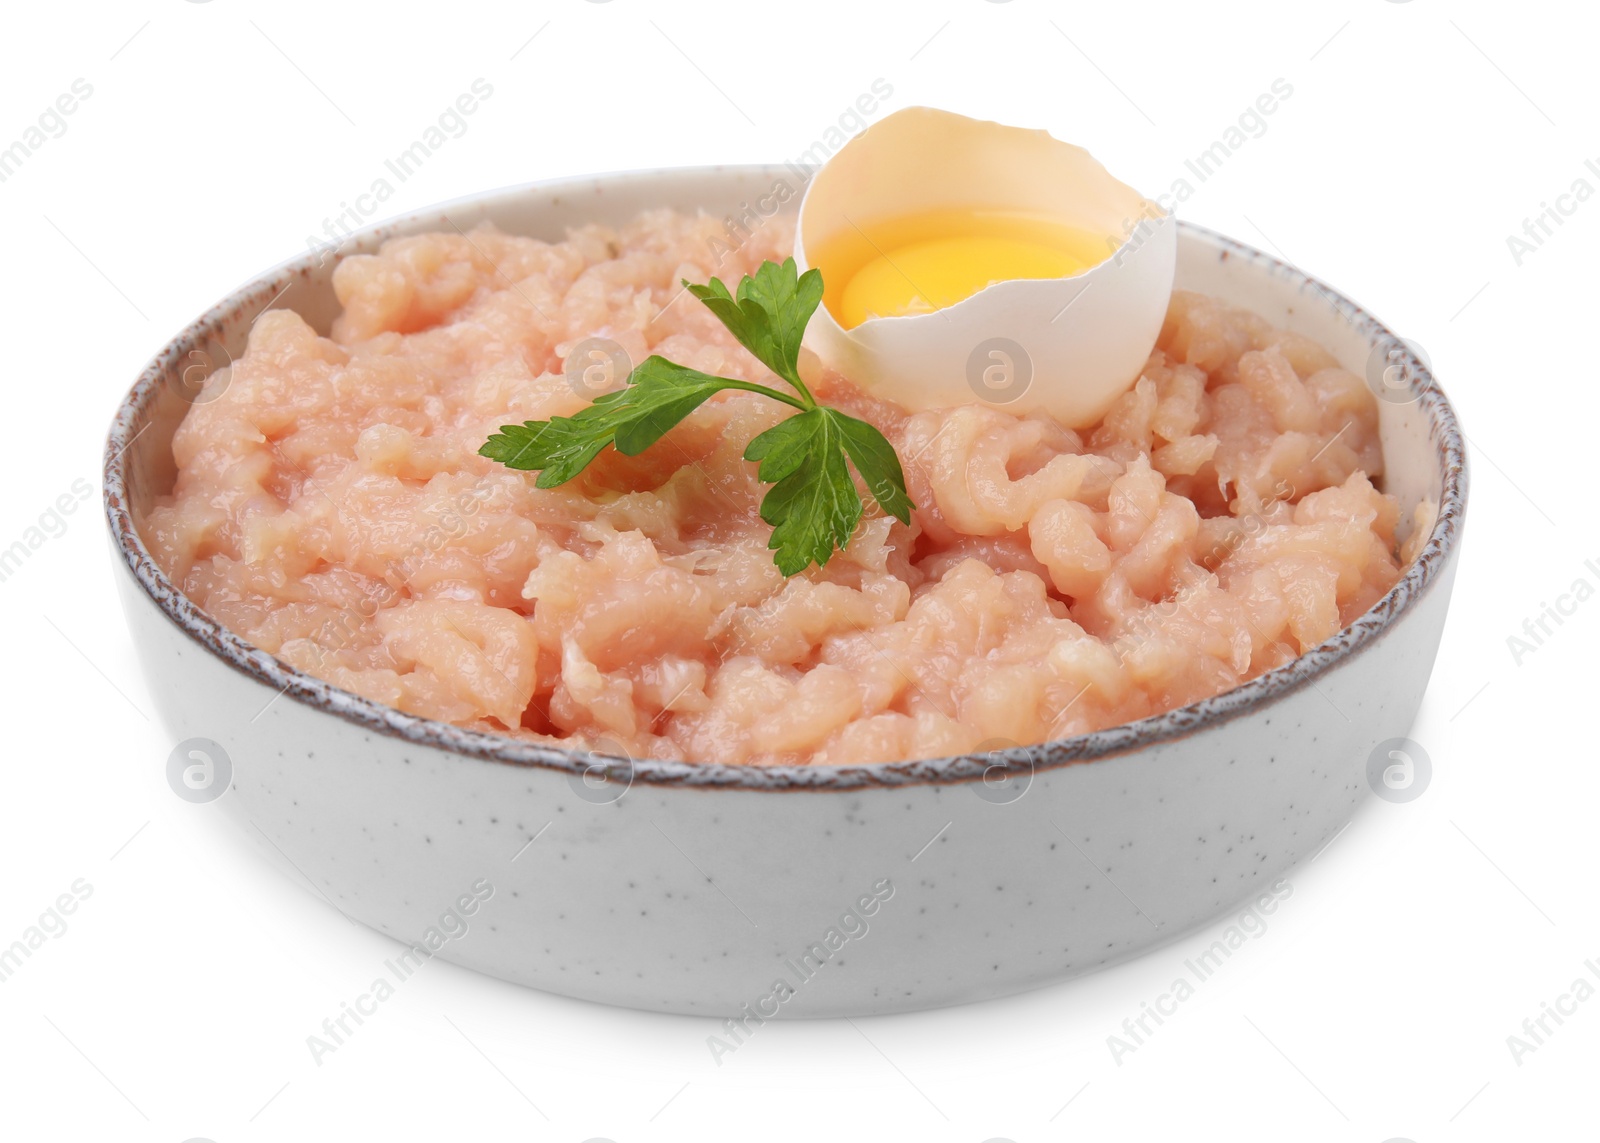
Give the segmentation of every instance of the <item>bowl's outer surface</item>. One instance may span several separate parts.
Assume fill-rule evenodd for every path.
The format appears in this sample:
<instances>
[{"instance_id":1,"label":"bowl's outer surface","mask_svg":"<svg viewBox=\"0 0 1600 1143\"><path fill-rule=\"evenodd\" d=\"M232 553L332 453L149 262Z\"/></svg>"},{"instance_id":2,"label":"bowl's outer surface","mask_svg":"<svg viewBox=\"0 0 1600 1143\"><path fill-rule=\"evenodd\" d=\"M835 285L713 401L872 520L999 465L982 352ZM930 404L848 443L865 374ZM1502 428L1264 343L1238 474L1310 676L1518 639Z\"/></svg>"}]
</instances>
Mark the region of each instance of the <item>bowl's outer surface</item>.
<instances>
[{"instance_id":1,"label":"bowl's outer surface","mask_svg":"<svg viewBox=\"0 0 1600 1143\"><path fill-rule=\"evenodd\" d=\"M170 435L185 406L160 384L199 348L218 363L239 352L251 317L289 281L281 300L324 329L335 309L327 281L334 259L309 257L239 291L168 348L119 415L112 443L127 456L110 467L107 500L129 627L173 742L201 738L221 744L232 764L232 787L215 803L257 827L338 910L431 955L552 992L649 1010L716 1015L853 1016L951 1004L1017 992L1120 960L1176 937L1265 891L1337 832L1367 789L1364 766L1374 745L1407 732L1420 704L1442 631L1457 555L1465 477L1452 416L1440 396L1382 407L1390 487L1406 505L1444 492L1447 507L1416 575L1349 630L1256 688L1248 706L1224 697L1110 736L1008 753L1005 782L928 780L981 774L987 758L878 772L814 770L809 789L783 779L697 784L673 768L640 766L632 783L585 784L582 757L457 748L412 720L375 721L368 704L290 676L265 653L223 648L151 569L128 522L171 481ZM492 220L503 228L554 239L570 223L620 220L649 205L729 209L797 176L782 168L736 168L607 177L500 192L372 230L357 249L398 233ZM1328 344L1358 373L1382 327L1280 262L1188 227L1180 242L1178 284L1220 293Z\"/></svg>"}]
</instances>

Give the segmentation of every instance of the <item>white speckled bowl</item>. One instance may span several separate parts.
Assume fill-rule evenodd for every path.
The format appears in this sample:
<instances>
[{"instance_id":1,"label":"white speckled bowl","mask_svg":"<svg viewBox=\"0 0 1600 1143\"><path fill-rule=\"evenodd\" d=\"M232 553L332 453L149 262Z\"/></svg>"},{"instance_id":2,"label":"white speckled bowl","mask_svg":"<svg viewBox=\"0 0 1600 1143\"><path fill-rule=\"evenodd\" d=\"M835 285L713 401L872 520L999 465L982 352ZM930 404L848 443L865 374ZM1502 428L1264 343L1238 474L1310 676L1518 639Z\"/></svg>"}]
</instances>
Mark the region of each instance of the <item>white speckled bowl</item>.
<instances>
[{"instance_id":1,"label":"white speckled bowl","mask_svg":"<svg viewBox=\"0 0 1600 1143\"><path fill-rule=\"evenodd\" d=\"M854 767L757 768L612 761L614 780L596 788L582 777L592 758L407 716L293 670L223 629L175 590L148 556L134 525L172 482L171 434L185 411L183 370L240 353L251 319L274 298L325 330L337 307L328 281L335 258L306 255L234 293L183 332L148 366L117 413L108 439L104 496L130 631L172 739L219 743L231 761L231 781L215 804L256 825L340 910L378 930L479 971L562 994L662 1012L820 1016L918 1009L1003 995L1083 973L1171 940L1255 895L1337 832L1365 793L1368 752L1411 727L1436 654L1458 555L1465 500L1464 450L1452 411L1422 362L1398 349L1408 399L1381 403L1388 488L1408 510L1424 496L1440 502L1438 521L1419 560L1365 617L1307 655L1219 697L1127 726L1003 754L1008 778L985 756ZM492 192L371 229L344 250L371 250L387 236L489 220L509 231L556 238L569 223L622 220L646 206L703 207L718 215L794 176L782 168L749 167L615 175ZM1323 342L1357 373L1395 337L1362 310L1280 261L1188 225L1180 233L1178 285L1220 295Z\"/></svg>"}]
</instances>

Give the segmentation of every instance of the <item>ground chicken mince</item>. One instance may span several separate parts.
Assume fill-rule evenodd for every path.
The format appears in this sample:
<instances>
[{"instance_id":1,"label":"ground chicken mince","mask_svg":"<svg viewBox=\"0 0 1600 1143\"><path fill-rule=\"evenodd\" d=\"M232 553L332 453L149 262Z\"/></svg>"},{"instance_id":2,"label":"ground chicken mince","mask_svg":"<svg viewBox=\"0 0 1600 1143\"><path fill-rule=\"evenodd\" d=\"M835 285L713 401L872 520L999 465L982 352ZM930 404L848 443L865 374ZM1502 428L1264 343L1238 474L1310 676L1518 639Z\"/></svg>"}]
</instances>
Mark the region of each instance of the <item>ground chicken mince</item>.
<instances>
[{"instance_id":1,"label":"ground chicken mince","mask_svg":"<svg viewBox=\"0 0 1600 1143\"><path fill-rule=\"evenodd\" d=\"M378 255L347 258L333 276L343 313L325 339L292 312L272 309L255 321L246 355L212 381L175 436L176 487L142 525L149 546L170 578L217 620L290 665L400 710L465 726L645 757L728 763L854 763L932 757L1068 736L1162 712L1227 690L1323 641L1372 605L1398 578L1397 503L1373 488L1383 469L1374 397L1320 345L1207 297L1178 291L1144 374L1097 427L1082 434L980 405L911 414L813 369L818 398L876 423L898 449L917 509L908 527L870 510L850 545L825 566L787 580L775 568L758 506L765 489L741 454L748 440L792 411L759 395L723 392L638 458L607 452L572 483L549 491L476 453L500 424L574 413L588 401L564 376L564 358L583 338L612 338L637 362L653 352L707 372L778 384L678 282L740 275L790 252L793 225L774 219L728 255L721 221L659 210L620 229L587 226L556 245L484 229L390 240Z\"/></svg>"}]
</instances>

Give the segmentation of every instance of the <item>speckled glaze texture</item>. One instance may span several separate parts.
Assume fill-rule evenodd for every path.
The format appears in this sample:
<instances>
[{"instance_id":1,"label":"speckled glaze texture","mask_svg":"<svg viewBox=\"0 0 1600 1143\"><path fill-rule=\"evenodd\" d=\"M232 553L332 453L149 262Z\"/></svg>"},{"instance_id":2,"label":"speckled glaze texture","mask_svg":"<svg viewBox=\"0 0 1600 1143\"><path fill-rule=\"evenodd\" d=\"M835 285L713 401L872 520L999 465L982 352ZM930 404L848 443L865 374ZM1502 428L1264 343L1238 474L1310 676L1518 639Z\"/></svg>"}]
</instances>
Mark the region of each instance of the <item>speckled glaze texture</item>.
<instances>
[{"instance_id":1,"label":"speckled glaze texture","mask_svg":"<svg viewBox=\"0 0 1600 1143\"><path fill-rule=\"evenodd\" d=\"M337 259L398 234L489 220L508 230L550 238L582 220L620 221L645 206L701 207L719 215L795 176L782 168L744 167L629 174L512 189L451 204L369 230L336 254L306 255L238 291L187 328L146 369L115 416L106 450L105 503L129 627L172 741L203 737L223 745L233 765L232 787L214 804L259 829L341 912L411 944L483 881L493 892L436 955L499 977L566 995L657 1011L773 1017L873 1014L1001 996L1091 970L1176 938L1265 888L1334 835L1367 791L1363 768L1372 747L1410 728L1434 662L1459 548L1466 494L1464 448L1452 411L1425 364L1401 347L1398 359L1412 399L1380 403L1390 490L1408 510L1424 496L1441 505L1429 542L1395 588L1357 622L1297 661L1205 702L1107 731L992 755L861 766L760 768L609 759L505 739L402 714L292 669L220 627L169 584L142 547L135 521L172 480L170 437L184 410L181 376L199 360L219 366L241 351L250 322L269 304L295 308L322 329L337 310L328 281ZM1177 284L1223 296L1323 342L1356 373L1399 339L1353 303L1282 262L1213 233L1182 225Z\"/></svg>"}]
</instances>

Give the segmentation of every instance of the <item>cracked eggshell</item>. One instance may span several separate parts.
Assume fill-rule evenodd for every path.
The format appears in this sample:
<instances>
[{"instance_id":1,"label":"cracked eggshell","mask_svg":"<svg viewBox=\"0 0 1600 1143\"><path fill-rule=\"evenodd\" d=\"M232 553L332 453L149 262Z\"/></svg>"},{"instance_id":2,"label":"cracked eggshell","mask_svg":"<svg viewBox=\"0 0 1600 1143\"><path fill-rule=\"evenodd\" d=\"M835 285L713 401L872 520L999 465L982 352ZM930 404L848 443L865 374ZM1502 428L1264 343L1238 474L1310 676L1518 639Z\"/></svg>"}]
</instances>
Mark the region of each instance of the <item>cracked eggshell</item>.
<instances>
[{"instance_id":1,"label":"cracked eggshell","mask_svg":"<svg viewBox=\"0 0 1600 1143\"><path fill-rule=\"evenodd\" d=\"M1017 128L918 106L890 115L851 140L816 173L801 203L794 252L801 271L815 265L807 256L849 231L905 216L946 209L981 209L1043 215L1121 242L1104 261L1072 277L999 281L949 307L927 314L872 318L846 331L823 304L807 327L805 341L821 361L866 390L915 410L980 402L1016 412L1044 411L1074 429L1092 425L1135 383L1160 331L1173 285L1177 228L1172 215L1108 173L1087 151L1037 130Z\"/></svg>"}]
</instances>

